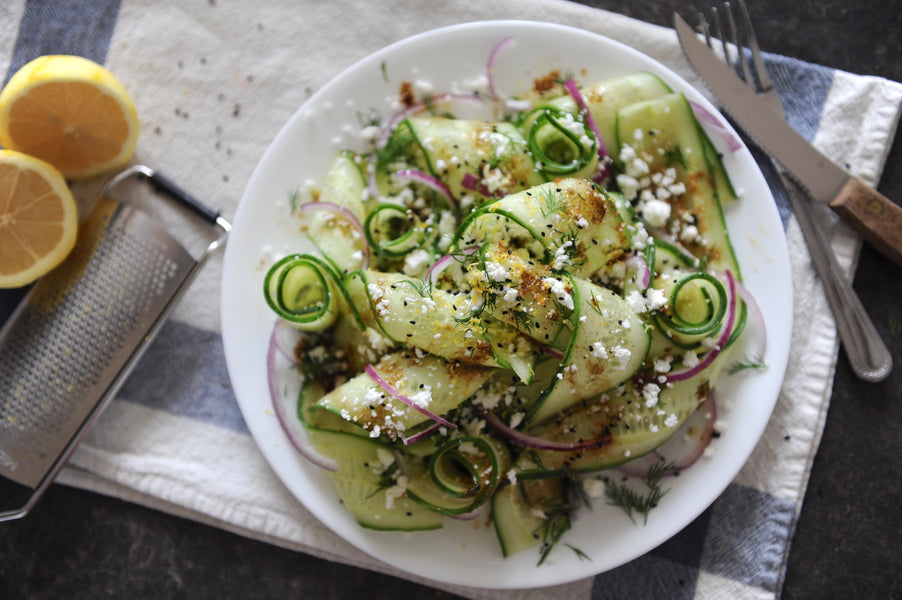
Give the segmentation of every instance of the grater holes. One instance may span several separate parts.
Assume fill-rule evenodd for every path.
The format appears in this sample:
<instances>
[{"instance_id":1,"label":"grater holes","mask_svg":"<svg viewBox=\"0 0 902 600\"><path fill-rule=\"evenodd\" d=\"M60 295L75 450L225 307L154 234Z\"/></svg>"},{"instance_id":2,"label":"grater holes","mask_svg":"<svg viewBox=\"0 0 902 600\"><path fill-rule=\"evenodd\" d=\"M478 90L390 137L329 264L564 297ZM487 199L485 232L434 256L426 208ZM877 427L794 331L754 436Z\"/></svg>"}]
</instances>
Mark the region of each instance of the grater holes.
<instances>
[{"instance_id":1,"label":"grater holes","mask_svg":"<svg viewBox=\"0 0 902 600\"><path fill-rule=\"evenodd\" d=\"M33 454L41 456L61 431L70 431L66 424L73 418L84 418L78 401L109 379L108 369L122 363L115 358L135 331L145 330L157 313L148 312L160 303L160 296L171 296L180 264L170 256L187 256L177 243L152 236L133 235L128 229L136 224L133 219L124 227L113 226L106 229L90 256L72 278L60 277L41 287L39 299L22 314L0 352L0 438L4 434L27 439Z\"/></svg>"}]
</instances>

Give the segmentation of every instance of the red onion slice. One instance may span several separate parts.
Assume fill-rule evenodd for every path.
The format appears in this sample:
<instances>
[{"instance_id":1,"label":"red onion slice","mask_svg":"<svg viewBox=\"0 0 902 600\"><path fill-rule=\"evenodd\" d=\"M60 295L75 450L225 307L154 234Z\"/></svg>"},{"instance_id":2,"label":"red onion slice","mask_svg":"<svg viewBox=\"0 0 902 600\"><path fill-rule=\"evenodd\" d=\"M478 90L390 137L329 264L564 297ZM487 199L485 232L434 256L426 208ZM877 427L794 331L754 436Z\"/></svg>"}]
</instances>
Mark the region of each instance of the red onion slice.
<instances>
[{"instance_id":1,"label":"red onion slice","mask_svg":"<svg viewBox=\"0 0 902 600\"><path fill-rule=\"evenodd\" d=\"M580 111L584 114L586 124L595 136L598 144L597 152L599 163L599 171L593 179L600 181L604 179L608 176L609 166L607 159L609 153L592 114L574 79L571 77L565 81L564 86L575 102Z\"/></svg>"},{"instance_id":2,"label":"red onion slice","mask_svg":"<svg viewBox=\"0 0 902 600\"><path fill-rule=\"evenodd\" d=\"M450 206L456 210L458 209L458 204L447 185L435 177L425 172L415 169L404 169L396 172L393 176L402 181L413 181L421 184L439 193L447 201Z\"/></svg>"},{"instance_id":3,"label":"red onion slice","mask_svg":"<svg viewBox=\"0 0 902 600\"><path fill-rule=\"evenodd\" d=\"M283 357L292 365L296 365L298 362L295 350L300 339L301 332L283 319L278 318L274 327L273 335L276 348Z\"/></svg>"},{"instance_id":4,"label":"red onion slice","mask_svg":"<svg viewBox=\"0 0 902 600\"><path fill-rule=\"evenodd\" d=\"M688 453L675 460L674 467L678 470L684 470L692 466L703 454L705 450L710 444L714 436L714 427L717 417L717 412L715 396L712 390L708 396L703 406L689 417L676 435L685 435L695 442ZM658 449L666 454L667 448L662 447Z\"/></svg>"},{"instance_id":5,"label":"red onion slice","mask_svg":"<svg viewBox=\"0 0 902 600\"><path fill-rule=\"evenodd\" d=\"M642 478L647 477L650 468L660 463L671 462L674 468L666 474L672 476L694 465L710 444L714 436L714 427L717 417L716 401L712 391L701 407L686 420L670 439L656 449L643 456L620 465L615 469L627 476Z\"/></svg>"},{"instance_id":6,"label":"red onion slice","mask_svg":"<svg viewBox=\"0 0 902 600\"><path fill-rule=\"evenodd\" d=\"M424 280L431 285L436 285L439 277L443 271L458 259L454 254L448 254L441 257L430 266L424 276ZM474 246L463 248L460 252L466 255L469 255L475 252L478 248Z\"/></svg>"},{"instance_id":7,"label":"red onion slice","mask_svg":"<svg viewBox=\"0 0 902 600\"><path fill-rule=\"evenodd\" d=\"M420 406L411 399L400 392L380 375L371 365L366 365L365 371L380 387L393 397L396 398L409 407L424 415L440 424L452 429L457 429L456 425L445 419Z\"/></svg>"},{"instance_id":8,"label":"red onion slice","mask_svg":"<svg viewBox=\"0 0 902 600\"><path fill-rule=\"evenodd\" d=\"M515 442L534 449L556 451L569 451L600 447L612 441L610 435L591 440L579 442L557 442L529 435L508 426L496 415L490 412L485 412L484 417L489 424L511 440Z\"/></svg>"},{"instance_id":9,"label":"red onion slice","mask_svg":"<svg viewBox=\"0 0 902 600\"><path fill-rule=\"evenodd\" d=\"M447 515L449 518L460 521L470 521L474 520L479 517L483 513L483 509L484 505L480 505L478 508L468 513L457 515Z\"/></svg>"},{"instance_id":10,"label":"red onion slice","mask_svg":"<svg viewBox=\"0 0 902 600\"><path fill-rule=\"evenodd\" d=\"M556 348L547 345L543 345L539 347L541 352L556 359L561 360L564 358L564 353Z\"/></svg>"},{"instance_id":11,"label":"red onion slice","mask_svg":"<svg viewBox=\"0 0 902 600\"><path fill-rule=\"evenodd\" d=\"M362 266L368 268L370 261L371 253L362 224L355 214L348 208L332 202L309 202L302 204L299 208L304 212L325 211L344 219L350 224L357 234L355 237L361 242L363 255Z\"/></svg>"},{"instance_id":12,"label":"red onion slice","mask_svg":"<svg viewBox=\"0 0 902 600\"><path fill-rule=\"evenodd\" d=\"M749 290L741 282L737 281L736 284L737 291L739 295L745 303L749 312L749 317L754 324L755 328L758 333L758 339L757 352L758 356L763 358L765 354L767 346L767 332L763 313L759 305Z\"/></svg>"},{"instance_id":13,"label":"red onion slice","mask_svg":"<svg viewBox=\"0 0 902 600\"><path fill-rule=\"evenodd\" d=\"M482 184L482 180L478 176L471 173L467 173L462 177L461 186L464 189L475 192L485 197L492 198L499 198L505 196L504 192L499 189L494 192L490 191L488 187L484 184Z\"/></svg>"},{"instance_id":14,"label":"red onion slice","mask_svg":"<svg viewBox=\"0 0 902 600\"><path fill-rule=\"evenodd\" d=\"M627 263L635 268L637 273L636 277L639 285L643 290L648 287L651 281L651 272L647 262L643 256L639 255L634 255L627 260Z\"/></svg>"},{"instance_id":15,"label":"red onion slice","mask_svg":"<svg viewBox=\"0 0 902 600\"><path fill-rule=\"evenodd\" d=\"M491 51L488 57L486 65L486 73L488 84L488 89L490 97L494 100L502 100L504 96L499 90L497 84L495 76L495 63L500 53L506 48L516 41L513 37L505 37L496 44Z\"/></svg>"},{"instance_id":16,"label":"red onion slice","mask_svg":"<svg viewBox=\"0 0 902 600\"><path fill-rule=\"evenodd\" d=\"M650 468L657 464L666 461L665 457L655 450L644 455L631 460L615 467L618 472L631 477L643 478L647 477Z\"/></svg>"},{"instance_id":17,"label":"red onion slice","mask_svg":"<svg viewBox=\"0 0 902 600\"><path fill-rule=\"evenodd\" d=\"M716 343L694 367L683 370L670 373L666 377L668 382L677 382L686 380L694 376L709 366L725 347L730 338L735 320L737 309L737 301L736 282L731 272L727 270L723 273L727 280L728 288L728 301L727 318L720 335Z\"/></svg>"},{"instance_id":18,"label":"red onion slice","mask_svg":"<svg viewBox=\"0 0 902 600\"><path fill-rule=\"evenodd\" d=\"M419 432L409 437L400 436L404 445L410 445L423 439L439 431L443 425L438 422L436 422Z\"/></svg>"},{"instance_id":19,"label":"red onion slice","mask_svg":"<svg viewBox=\"0 0 902 600\"><path fill-rule=\"evenodd\" d=\"M274 328L270 340L266 358L267 376L272 404L279 423L295 450L312 463L319 467L329 471L337 471L337 462L333 459L322 455L312 445L302 423L295 418L289 418L290 410L286 405L290 400L278 392L278 369L276 361L279 350L277 349L276 328ZM292 375L297 376L296 372L292 371Z\"/></svg>"},{"instance_id":20,"label":"red onion slice","mask_svg":"<svg viewBox=\"0 0 902 600\"><path fill-rule=\"evenodd\" d=\"M732 132L727 129L719 119L702 105L694 101L689 101L690 105L696 117L700 120L712 126L720 137L726 142L730 151L735 152L742 148L742 143Z\"/></svg>"}]
</instances>

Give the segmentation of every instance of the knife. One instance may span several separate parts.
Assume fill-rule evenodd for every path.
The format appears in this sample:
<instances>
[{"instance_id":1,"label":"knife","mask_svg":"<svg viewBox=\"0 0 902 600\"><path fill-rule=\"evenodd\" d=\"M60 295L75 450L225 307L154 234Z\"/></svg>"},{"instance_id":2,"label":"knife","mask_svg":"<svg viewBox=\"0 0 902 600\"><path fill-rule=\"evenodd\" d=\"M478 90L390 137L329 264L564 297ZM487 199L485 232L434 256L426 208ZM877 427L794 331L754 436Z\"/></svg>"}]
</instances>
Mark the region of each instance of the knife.
<instances>
[{"instance_id":1,"label":"knife","mask_svg":"<svg viewBox=\"0 0 902 600\"><path fill-rule=\"evenodd\" d=\"M902 208L894 203L857 177L853 176L837 165L815 148L780 116L773 112L764 100L747 85L697 37L693 29L678 15L674 15L674 22L681 45L691 64L718 98L723 108L740 127L783 166L791 177L807 190L812 198L827 204L845 221L854 228L879 251L902 267Z\"/></svg>"}]
</instances>

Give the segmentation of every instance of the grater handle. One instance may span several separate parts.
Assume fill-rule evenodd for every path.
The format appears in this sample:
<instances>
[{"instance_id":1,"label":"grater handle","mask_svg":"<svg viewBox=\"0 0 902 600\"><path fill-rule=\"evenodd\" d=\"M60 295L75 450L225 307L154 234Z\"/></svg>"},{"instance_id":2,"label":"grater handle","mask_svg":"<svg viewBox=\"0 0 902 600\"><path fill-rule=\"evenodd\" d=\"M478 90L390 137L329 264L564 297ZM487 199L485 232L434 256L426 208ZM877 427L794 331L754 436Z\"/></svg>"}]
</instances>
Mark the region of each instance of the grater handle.
<instances>
[{"instance_id":1,"label":"grater handle","mask_svg":"<svg viewBox=\"0 0 902 600\"><path fill-rule=\"evenodd\" d=\"M167 194L180 202L197 215L207 221L211 224L216 225L220 216L220 213L208 207L199 200L176 184L170 179L155 171L149 170L151 172L145 174L153 187L158 190Z\"/></svg>"}]
</instances>

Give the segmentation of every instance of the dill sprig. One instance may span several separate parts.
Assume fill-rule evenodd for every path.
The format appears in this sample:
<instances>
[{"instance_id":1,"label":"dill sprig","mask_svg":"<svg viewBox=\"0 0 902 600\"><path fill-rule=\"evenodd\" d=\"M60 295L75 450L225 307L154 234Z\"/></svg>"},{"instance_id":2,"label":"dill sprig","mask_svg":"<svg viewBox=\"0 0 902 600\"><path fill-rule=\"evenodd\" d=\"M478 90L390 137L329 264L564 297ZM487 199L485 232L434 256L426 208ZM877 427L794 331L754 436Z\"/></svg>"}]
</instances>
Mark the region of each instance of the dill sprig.
<instances>
[{"instance_id":1,"label":"dill sprig","mask_svg":"<svg viewBox=\"0 0 902 600\"><path fill-rule=\"evenodd\" d=\"M564 207L564 200L563 195L552 190L548 190L543 194L542 201L541 211L544 217L547 217L553 213L562 211Z\"/></svg>"},{"instance_id":2,"label":"dill sprig","mask_svg":"<svg viewBox=\"0 0 902 600\"><path fill-rule=\"evenodd\" d=\"M409 278L401 281L400 283L409 285L419 296L425 298L433 296L431 284L427 281L420 279Z\"/></svg>"},{"instance_id":3,"label":"dill sprig","mask_svg":"<svg viewBox=\"0 0 902 600\"><path fill-rule=\"evenodd\" d=\"M288 201L290 209L290 214L295 214L300 206L300 192L299 188L295 188L288 192Z\"/></svg>"},{"instance_id":4,"label":"dill sprig","mask_svg":"<svg viewBox=\"0 0 902 600\"><path fill-rule=\"evenodd\" d=\"M377 109L372 107L367 110L367 112L357 111L356 116L361 129L364 129L371 126L377 127L381 126L381 122L382 120L381 115Z\"/></svg>"},{"instance_id":5,"label":"dill sprig","mask_svg":"<svg viewBox=\"0 0 902 600\"><path fill-rule=\"evenodd\" d=\"M659 462L650 467L643 482L646 488L644 493L637 490L625 483L618 483L610 479L605 480L605 497L608 504L621 508L634 523L636 522L635 515L641 515L643 519L643 524L647 523L648 515L652 508L656 507L662 498L669 492L669 488L663 489L660 484L663 477L677 470L672 462Z\"/></svg>"},{"instance_id":6,"label":"dill sprig","mask_svg":"<svg viewBox=\"0 0 902 600\"><path fill-rule=\"evenodd\" d=\"M395 486L399 475L401 474L398 460L395 460L380 474L376 489L367 497L371 498L380 492L391 488Z\"/></svg>"},{"instance_id":7,"label":"dill sprig","mask_svg":"<svg viewBox=\"0 0 902 600\"><path fill-rule=\"evenodd\" d=\"M571 527L571 515L583 506L591 509L590 498L583 488L581 480L570 477L562 479L564 501L560 506L556 507L548 513L539 532L542 541L541 546L540 557L537 566L542 565L563 536ZM581 558L590 558L585 553L569 544L564 544L575 552Z\"/></svg>"},{"instance_id":8,"label":"dill sprig","mask_svg":"<svg viewBox=\"0 0 902 600\"><path fill-rule=\"evenodd\" d=\"M732 364L725 369L726 372L731 375L744 370L757 369L764 369L768 367L760 355L754 355L752 356L748 356Z\"/></svg>"}]
</instances>

